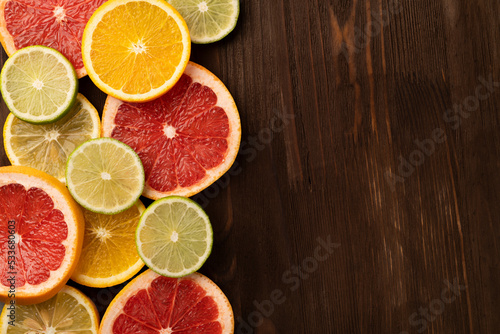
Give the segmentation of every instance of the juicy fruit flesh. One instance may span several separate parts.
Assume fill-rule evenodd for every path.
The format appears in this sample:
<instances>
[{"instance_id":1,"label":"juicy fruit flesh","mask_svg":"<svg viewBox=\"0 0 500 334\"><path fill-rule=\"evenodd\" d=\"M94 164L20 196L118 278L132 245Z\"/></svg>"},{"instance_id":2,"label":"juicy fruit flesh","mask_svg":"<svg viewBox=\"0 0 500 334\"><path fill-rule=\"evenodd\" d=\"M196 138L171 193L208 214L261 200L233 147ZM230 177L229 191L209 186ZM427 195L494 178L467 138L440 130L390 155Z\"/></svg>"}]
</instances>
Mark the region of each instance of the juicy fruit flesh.
<instances>
[{"instance_id":1,"label":"juicy fruit flesh","mask_svg":"<svg viewBox=\"0 0 500 334\"><path fill-rule=\"evenodd\" d=\"M60 180L64 178L65 173L64 169L68 156L77 147L84 142L92 138L93 128L93 122L89 113L84 110L81 102L77 101L75 105L67 115L57 122L44 125L34 125L23 121L16 118L12 121L10 143L12 149L16 154L17 159L16 164L23 166L29 166L44 171Z\"/></svg>"},{"instance_id":2,"label":"juicy fruit flesh","mask_svg":"<svg viewBox=\"0 0 500 334\"><path fill-rule=\"evenodd\" d=\"M46 192L41 189L33 187L27 190L22 184L11 183L0 187L0 258L2 259L0 267L0 283L8 287L12 284L8 279L14 274L8 274L14 272L16 288L22 287L27 283L33 285L41 284L49 279L51 271L55 271L60 267L65 256L66 248L61 243L68 237L68 228L62 212L54 207L53 201ZM15 244L9 242L9 222L15 222ZM15 252L15 263L8 263L9 250Z\"/></svg>"},{"instance_id":3,"label":"juicy fruit flesh","mask_svg":"<svg viewBox=\"0 0 500 334\"><path fill-rule=\"evenodd\" d=\"M133 207L123 212L113 216L94 213L88 210L83 210L86 224L84 240L84 244L76 272L82 273L93 278L107 278L126 271L140 259L137 253L135 245L135 230L141 213L138 207L134 205Z\"/></svg>"},{"instance_id":4,"label":"juicy fruit flesh","mask_svg":"<svg viewBox=\"0 0 500 334\"><path fill-rule=\"evenodd\" d=\"M16 317L15 322L16 326L9 326L7 329L7 334L38 333L72 333L91 334L95 333L92 329L93 325L87 309L73 296L63 291L47 301L39 304L21 306L16 304Z\"/></svg>"},{"instance_id":5,"label":"juicy fruit flesh","mask_svg":"<svg viewBox=\"0 0 500 334\"><path fill-rule=\"evenodd\" d=\"M67 103L68 95L70 91L74 87L67 74L68 70L60 61L57 57L52 54L38 50L34 50L17 56L14 65L6 68L5 79L5 92L13 102L13 106L19 111L23 113L28 113L34 116L48 116L54 114L63 106ZM34 66L35 62L39 66Z\"/></svg>"},{"instance_id":6,"label":"juicy fruit flesh","mask_svg":"<svg viewBox=\"0 0 500 334\"><path fill-rule=\"evenodd\" d=\"M148 334L171 333L186 334L193 333L218 334L222 333L222 326L217 320L219 316L218 306L213 298L207 295L206 291L193 281L188 279L175 279L164 277L159 277L152 281L148 288L139 290L136 294L129 298L124 306L123 311L115 320L113 326L113 334L143 333Z\"/></svg>"},{"instance_id":7,"label":"juicy fruit flesh","mask_svg":"<svg viewBox=\"0 0 500 334\"><path fill-rule=\"evenodd\" d=\"M171 203L164 203L155 207L153 212L148 211L143 218L145 220L144 225L138 233L140 244L143 255L155 265L155 269L172 273L181 273L186 270L199 266L200 260L206 253L210 243L207 227L207 221L201 216L197 210L182 202L175 202Z\"/></svg>"},{"instance_id":8,"label":"juicy fruit flesh","mask_svg":"<svg viewBox=\"0 0 500 334\"><path fill-rule=\"evenodd\" d=\"M81 55L81 42L84 29L87 22L95 10L107 0L64 0L60 1L52 0L9 0L5 6L4 15L8 32L12 35L16 49L20 49L32 45L44 45L55 49L59 51L68 58L75 68L79 69L83 68L83 63Z\"/></svg>"},{"instance_id":9,"label":"juicy fruit flesh","mask_svg":"<svg viewBox=\"0 0 500 334\"><path fill-rule=\"evenodd\" d=\"M212 89L193 81L190 76L183 74L178 83L167 93L158 99L150 102L138 104L124 103L119 107L114 121L116 126L110 136L127 144L137 152L143 164L146 176L146 182L151 188L160 192L172 191L178 188L185 188L195 185L206 177L208 171L223 163L228 150L229 122L226 112L221 108L217 106L217 96Z\"/></svg>"},{"instance_id":10,"label":"juicy fruit flesh","mask_svg":"<svg viewBox=\"0 0 500 334\"><path fill-rule=\"evenodd\" d=\"M106 13L96 27L92 36L92 48L90 56L94 69L102 81L114 89L119 90L127 94L143 94L160 87L171 78L180 62L183 54L182 34L176 21L158 6L145 2L135 2L121 5Z\"/></svg>"}]
</instances>

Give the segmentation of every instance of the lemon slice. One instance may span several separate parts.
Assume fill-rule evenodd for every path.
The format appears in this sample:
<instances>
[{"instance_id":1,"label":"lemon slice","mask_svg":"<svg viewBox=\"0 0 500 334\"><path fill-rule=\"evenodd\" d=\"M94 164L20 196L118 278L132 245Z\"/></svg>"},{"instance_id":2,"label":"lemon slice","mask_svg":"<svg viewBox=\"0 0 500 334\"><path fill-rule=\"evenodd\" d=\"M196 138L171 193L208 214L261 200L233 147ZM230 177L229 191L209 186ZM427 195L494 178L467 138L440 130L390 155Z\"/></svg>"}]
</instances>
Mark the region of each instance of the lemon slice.
<instances>
[{"instance_id":1,"label":"lemon slice","mask_svg":"<svg viewBox=\"0 0 500 334\"><path fill-rule=\"evenodd\" d=\"M74 333L97 334L99 325L98 320L98 313L96 308L92 301L86 296L75 288L66 285L59 293L50 299L42 303L30 305L15 305L15 309L13 313L13 319L9 318L10 312L9 305L5 305L2 312L0 322L0 334L7 334L38 333Z\"/></svg>"},{"instance_id":2,"label":"lemon slice","mask_svg":"<svg viewBox=\"0 0 500 334\"><path fill-rule=\"evenodd\" d=\"M129 209L116 215L105 215L96 213L83 209L85 220L85 232L82 252L76 269L71 279L80 284L92 287L108 287L122 283L134 276L144 265L137 252L136 247L134 233L136 229L141 215L145 208L139 200L136 204Z\"/></svg>"},{"instance_id":3,"label":"lemon slice","mask_svg":"<svg viewBox=\"0 0 500 334\"><path fill-rule=\"evenodd\" d=\"M82 54L85 67L91 80L104 92L120 100L132 102L139 102L152 100L162 95L176 84L188 63L191 49L190 36L186 23L181 16L173 7L163 0L115 0L106 2L92 15L85 28L82 41Z\"/></svg>"},{"instance_id":4,"label":"lemon slice","mask_svg":"<svg viewBox=\"0 0 500 334\"><path fill-rule=\"evenodd\" d=\"M109 138L100 138L87 141L77 148L69 157L66 169L66 183L69 190L76 201L85 208L93 212L105 214L116 214L130 208L139 199L144 187L144 170L140 159L134 151L127 145L117 140Z\"/></svg>"},{"instance_id":5,"label":"lemon slice","mask_svg":"<svg viewBox=\"0 0 500 334\"><path fill-rule=\"evenodd\" d=\"M24 122L10 113L5 123L3 135L5 151L12 165L27 166L46 172L65 183L65 167L68 156L74 149L87 140L100 137L100 122L98 112L83 95L78 94L76 102L71 111L60 120L54 123L39 125Z\"/></svg>"},{"instance_id":6,"label":"lemon slice","mask_svg":"<svg viewBox=\"0 0 500 334\"><path fill-rule=\"evenodd\" d=\"M5 63L0 75L1 79L0 87L3 99L11 112L24 121L36 124L43 124L53 122L63 117L71 108L75 102L78 91L78 81L76 73L71 63L62 54L55 50L44 46L31 46L22 49L13 54Z\"/></svg>"},{"instance_id":7,"label":"lemon slice","mask_svg":"<svg viewBox=\"0 0 500 334\"><path fill-rule=\"evenodd\" d=\"M171 196L156 201L148 207L141 217L136 234L137 249L140 256L148 267L160 275L171 277L182 277L195 272L202 266L211 253L213 241L213 231L208 216L196 202L184 197Z\"/></svg>"}]
</instances>

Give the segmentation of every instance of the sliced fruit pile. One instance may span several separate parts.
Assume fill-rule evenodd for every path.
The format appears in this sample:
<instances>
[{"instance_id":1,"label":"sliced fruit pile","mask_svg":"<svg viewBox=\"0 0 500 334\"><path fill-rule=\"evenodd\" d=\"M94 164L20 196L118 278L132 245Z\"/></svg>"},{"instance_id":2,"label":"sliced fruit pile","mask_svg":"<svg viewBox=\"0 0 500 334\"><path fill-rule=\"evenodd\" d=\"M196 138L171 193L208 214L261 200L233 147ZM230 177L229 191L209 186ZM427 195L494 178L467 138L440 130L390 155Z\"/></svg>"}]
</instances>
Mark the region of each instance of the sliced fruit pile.
<instances>
[{"instance_id":1,"label":"sliced fruit pile","mask_svg":"<svg viewBox=\"0 0 500 334\"><path fill-rule=\"evenodd\" d=\"M147 0L0 0L0 39L10 58L5 62L0 75L0 86L3 99L10 112L3 128L4 149L13 166L0 167L0 300L6 304L0 317L0 333L98 333L98 320L95 304L79 291L66 285L70 278L83 285L100 288L121 284L135 276L145 264L151 269L136 277L116 297L106 311L99 333L196 333L229 334L234 332L233 312L227 298L211 280L197 273L212 252L213 230L208 216L197 203L187 198L200 192L221 177L233 164L239 149L241 134L240 118L233 98L222 82L205 68L189 61L192 42L205 43L219 40L233 30L239 14L239 2L235 0L179 1ZM88 74L96 86L108 95L101 124L98 111L79 91L78 78ZM156 200L146 209L139 199L141 195Z\"/></svg>"}]
</instances>

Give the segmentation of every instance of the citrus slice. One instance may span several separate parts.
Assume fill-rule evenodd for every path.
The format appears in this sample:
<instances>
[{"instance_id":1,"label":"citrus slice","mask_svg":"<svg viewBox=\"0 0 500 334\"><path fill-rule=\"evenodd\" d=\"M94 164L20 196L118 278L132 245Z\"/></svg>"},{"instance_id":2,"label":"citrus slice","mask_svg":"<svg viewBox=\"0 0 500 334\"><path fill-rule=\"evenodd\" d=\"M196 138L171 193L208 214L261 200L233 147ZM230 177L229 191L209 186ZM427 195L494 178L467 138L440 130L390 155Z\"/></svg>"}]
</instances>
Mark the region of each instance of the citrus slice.
<instances>
[{"instance_id":1,"label":"citrus slice","mask_svg":"<svg viewBox=\"0 0 500 334\"><path fill-rule=\"evenodd\" d=\"M191 48L189 32L185 22L177 11L170 5L162 0L113 0L106 3L99 8L90 19L83 34L82 46L83 62L92 81L104 92L122 100L135 102L152 100L162 95L175 85L182 74L189 60Z\"/></svg>"},{"instance_id":2,"label":"citrus slice","mask_svg":"<svg viewBox=\"0 0 500 334\"><path fill-rule=\"evenodd\" d=\"M78 94L77 101L71 110L60 120L53 123L42 125L30 124L19 119L10 113L5 123L3 134L5 151L12 165L28 166L45 172L57 178L62 182L65 182L65 167L68 156L74 149L87 140L100 137L100 121L98 112L83 95Z\"/></svg>"},{"instance_id":3,"label":"citrus slice","mask_svg":"<svg viewBox=\"0 0 500 334\"><path fill-rule=\"evenodd\" d=\"M93 212L105 214L116 214L132 207L141 195L144 185L144 171L140 160L136 153L128 146L119 141L108 138L101 138L88 141L78 147L69 157L66 169L66 183L69 190L76 201L85 208Z\"/></svg>"},{"instance_id":4,"label":"citrus slice","mask_svg":"<svg viewBox=\"0 0 500 334\"><path fill-rule=\"evenodd\" d=\"M136 234L137 249L140 257L149 268L161 275L171 277L180 277L188 275L200 269L211 253L213 241L213 231L208 217L201 207L195 202L184 197L170 196L156 201L148 207L141 217Z\"/></svg>"},{"instance_id":5,"label":"citrus slice","mask_svg":"<svg viewBox=\"0 0 500 334\"><path fill-rule=\"evenodd\" d=\"M157 100L140 104L126 103L111 97L107 99L103 114L102 129L103 136L117 139L129 145L137 152L143 163L146 176L146 185L143 195L149 198L156 199L172 195L191 197L212 184L230 168L238 153L241 135L241 126L238 111L231 95L219 79L200 65L190 63L182 77L173 89Z\"/></svg>"},{"instance_id":6,"label":"citrus slice","mask_svg":"<svg viewBox=\"0 0 500 334\"><path fill-rule=\"evenodd\" d=\"M5 50L9 56L18 50L28 46L41 45L53 48L59 51L70 60L80 78L87 74L83 64L81 53L81 40L86 23L95 10L107 0L72 0L58 1L36 0L0 0L0 40Z\"/></svg>"},{"instance_id":7,"label":"citrus slice","mask_svg":"<svg viewBox=\"0 0 500 334\"><path fill-rule=\"evenodd\" d=\"M71 279L80 284L92 287L108 287L122 283L134 276L144 265L137 252L135 240L135 232L141 215L145 208L139 200L136 204L129 209L116 215L105 215L96 213L83 209L85 220L85 232L82 251L77 267Z\"/></svg>"},{"instance_id":8,"label":"citrus slice","mask_svg":"<svg viewBox=\"0 0 500 334\"><path fill-rule=\"evenodd\" d=\"M215 42L220 40L226 36L235 28L239 14L239 0L167 0L172 6L178 10L185 20L188 26L191 36L193 43L203 44Z\"/></svg>"},{"instance_id":9,"label":"citrus slice","mask_svg":"<svg viewBox=\"0 0 500 334\"><path fill-rule=\"evenodd\" d=\"M74 69L69 61L60 53L53 49L41 46L31 46L18 51L6 61L0 75L1 83L0 87L3 98L10 111L19 118L29 123L41 124L53 122L63 117L74 105L78 91L78 81Z\"/></svg>"},{"instance_id":10,"label":"citrus slice","mask_svg":"<svg viewBox=\"0 0 500 334\"><path fill-rule=\"evenodd\" d=\"M10 166L0 168L0 300L7 303L9 298L14 298L17 304L29 304L42 302L54 296L64 285L68 280L76 267L76 263L81 251L84 228L84 221L82 213L63 184L48 174L28 167Z\"/></svg>"},{"instance_id":11,"label":"citrus slice","mask_svg":"<svg viewBox=\"0 0 500 334\"><path fill-rule=\"evenodd\" d=\"M163 277L150 270L148 270L133 280L114 298L103 317L100 328L100 333L113 334L128 334L132 333L155 334L171 333L176 334L232 334L234 330L234 320L231 305L219 287L206 277L197 273L179 279Z\"/></svg>"},{"instance_id":12,"label":"citrus slice","mask_svg":"<svg viewBox=\"0 0 500 334\"><path fill-rule=\"evenodd\" d=\"M92 301L80 291L70 286L65 286L59 293L47 301L38 304L22 306L15 305L15 309L8 309L9 305L4 306L0 319L0 334L6 334L37 333L66 334L70 333L97 334L99 325L97 309Z\"/></svg>"}]
</instances>

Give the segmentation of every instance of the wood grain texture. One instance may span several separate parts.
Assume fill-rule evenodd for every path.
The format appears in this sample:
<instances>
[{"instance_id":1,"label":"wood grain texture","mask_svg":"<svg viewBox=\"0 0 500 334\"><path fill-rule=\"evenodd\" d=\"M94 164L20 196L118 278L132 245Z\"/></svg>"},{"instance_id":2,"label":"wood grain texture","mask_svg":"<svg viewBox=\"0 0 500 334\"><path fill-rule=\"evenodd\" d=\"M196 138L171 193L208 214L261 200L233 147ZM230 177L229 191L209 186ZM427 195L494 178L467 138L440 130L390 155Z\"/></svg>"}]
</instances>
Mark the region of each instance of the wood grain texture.
<instances>
[{"instance_id":1,"label":"wood grain texture","mask_svg":"<svg viewBox=\"0 0 500 334\"><path fill-rule=\"evenodd\" d=\"M261 1L242 0L239 25L225 40L211 45L193 45L192 59L217 74L233 94L241 113L243 146L234 169L212 187L196 197L210 215L216 238L213 255L201 270L221 286L235 310L237 333L498 333L500 326L500 265L499 261L500 213L500 123L500 2L495 0L283 0ZM102 112L105 96L85 77L80 90ZM102 314L117 288L103 290L81 288L95 300ZM333 242L332 253L318 252L319 238ZM446 282L467 286L450 292ZM8 111L2 103L0 120L4 120ZM0 155L2 165L9 164L3 150ZM261 303L276 296L277 303Z\"/></svg>"}]
</instances>

